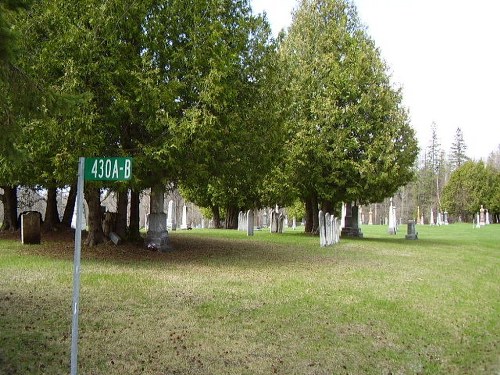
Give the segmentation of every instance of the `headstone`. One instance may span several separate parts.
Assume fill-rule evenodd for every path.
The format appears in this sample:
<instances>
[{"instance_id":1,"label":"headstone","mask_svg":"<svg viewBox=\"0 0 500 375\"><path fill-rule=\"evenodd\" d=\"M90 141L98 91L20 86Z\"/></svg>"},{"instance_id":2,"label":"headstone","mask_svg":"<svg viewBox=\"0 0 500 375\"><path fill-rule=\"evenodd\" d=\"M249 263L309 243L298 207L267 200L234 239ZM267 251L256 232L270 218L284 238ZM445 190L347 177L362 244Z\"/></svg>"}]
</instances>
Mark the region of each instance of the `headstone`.
<instances>
[{"instance_id":1,"label":"headstone","mask_svg":"<svg viewBox=\"0 0 500 375\"><path fill-rule=\"evenodd\" d=\"M442 219L442 213L438 211L437 214L437 226L441 226L443 224Z\"/></svg>"},{"instance_id":2,"label":"headstone","mask_svg":"<svg viewBox=\"0 0 500 375\"><path fill-rule=\"evenodd\" d=\"M434 224L434 214L432 209L431 208L430 217L430 221L429 225L433 226Z\"/></svg>"},{"instance_id":3,"label":"headstone","mask_svg":"<svg viewBox=\"0 0 500 375\"><path fill-rule=\"evenodd\" d=\"M482 204L480 209L479 216L479 224L480 226L484 226L486 223L485 209L484 208Z\"/></svg>"},{"instance_id":4,"label":"headstone","mask_svg":"<svg viewBox=\"0 0 500 375\"><path fill-rule=\"evenodd\" d=\"M338 243L340 242L341 228L340 221L338 218L334 218L334 243Z\"/></svg>"},{"instance_id":5,"label":"headstone","mask_svg":"<svg viewBox=\"0 0 500 375\"><path fill-rule=\"evenodd\" d=\"M446 210L443 215L444 215L443 224L445 225L449 225L448 218L448 213Z\"/></svg>"},{"instance_id":6,"label":"headstone","mask_svg":"<svg viewBox=\"0 0 500 375\"><path fill-rule=\"evenodd\" d=\"M295 230L296 228L296 217L293 217L292 222L292 230Z\"/></svg>"},{"instance_id":7,"label":"headstone","mask_svg":"<svg viewBox=\"0 0 500 375\"><path fill-rule=\"evenodd\" d=\"M321 247L325 247L327 245L326 240L326 233L325 216L322 210L320 210L318 214L319 222L319 228L320 238L320 245Z\"/></svg>"},{"instance_id":8,"label":"headstone","mask_svg":"<svg viewBox=\"0 0 500 375\"><path fill-rule=\"evenodd\" d=\"M109 235L110 240L116 245L119 245L121 242L121 238L114 232L110 232Z\"/></svg>"},{"instance_id":9,"label":"headstone","mask_svg":"<svg viewBox=\"0 0 500 375\"><path fill-rule=\"evenodd\" d=\"M359 227L359 215L358 206L353 203L348 203L344 206L346 207L345 222L341 232L341 237L358 237L362 239L363 235Z\"/></svg>"},{"instance_id":10,"label":"headstone","mask_svg":"<svg viewBox=\"0 0 500 375\"><path fill-rule=\"evenodd\" d=\"M278 233L278 215L273 209L270 213L270 232L273 233Z\"/></svg>"},{"instance_id":11,"label":"headstone","mask_svg":"<svg viewBox=\"0 0 500 375\"><path fill-rule=\"evenodd\" d=\"M408 220L407 233L405 237L406 239L410 240L414 240L418 239L418 233L416 233L415 226L415 221L413 220Z\"/></svg>"},{"instance_id":12,"label":"headstone","mask_svg":"<svg viewBox=\"0 0 500 375\"><path fill-rule=\"evenodd\" d=\"M373 213L371 209L371 208L370 206L369 217L368 225L373 225Z\"/></svg>"},{"instance_id":13,"label":"headstone","mask_svg":"<svg viewBox=\"0 0 500 375\"><path fill-rule=\"evenodd\" d=\"M249 236L253 236L254 234L254 214L253 210L249 210L247 213L247 235Z\"/></svg>"},{"instance_id":14,"label":"headstone","mask_svg":"<svg viewBox=\"0 0 500 375\"><path fill-rule=\"evenodd\" d=\"M167 222L167 215L163 212L164 202L164 193L163 186L157 185L151 189L150 202L150 213L148 217L149 226L145 241L145 245L148 249L152 250L167 251L171 249L168 239Z\"/></svg>"},{"instance_id":15,"label":"headstone","mask_svg":"<svg viewBox=\"0 0 500 375\"><path fill-rule=\"evenodd\" d=\"M262 215L262 226L264 227L268 227L269 223L268 225L268 215L266 210L265 209Z\"/></svg>"},{"instance_id":16,"label":"headstone","mask_svg":"<svg viewBox=\"0 0 500 375\"><path fill-rule=\"evenodd\" d=\"M421 215L420 224L423 225L424 225L424 215L423 214Z\"/></svg>"},{"instance_id":17,"label":"headstone","mask_svg":"<svg viewBox=\"0 0 500 375\"><path fill-rule=\"evenodd\" d=\"M344 228L345 226L345 220L347 212L347 210L346 203L342 203L341 220L341 228Z\"/></svg>"},{"instance_id":18,"label":"headstone","mask_svg":"<svg viewBox=\"0 0 500 375\"><path fill-rule=\"evenodd\" d=\"M31 211L25 213L21 215L21 242L24 244L40 244L41 240L41 214L35 211Z\"/></svg>"},{"instance_id":19,"label":"headstone","mask_svg":"<svg viewBox=\"0 0 500 375\"><path fill-rule=\"evenodd\" d=\"M186 230L188 228L187 219L187 206L185 205L183 205L183 207L181 223L180 229L182 230Z\"/></svg>"},{"instance_id":20,"label":"headstone","mask_svg":"<svg viewBox=\"0 0 500 375\"><path fill-rule=\"evenodd\" d=\"M289 224L288 220L288 216L285 216L284 218L283 225L283 229L288 228Z\"/></svg>"},{"instance_id":21,"label":"headstone","mask_svg":"<svg viewBox=\"0 0 500 375\"><path fill-rule=\"evenodd\" d=\"M478 212L476 215L476 228L480 228L480 215Z\"/></svg>"},{"instance_id":22,"label":"headstone","mask_svg":"<svg viewBox=\"0 0 500 375\"><path fill-rule=\"evenodd\" d=\"M485 224L487 225L490 225L490 219L488 210L486 208L485 218L486 216L485 220Z\"/></svg>"},{"instance_id":23,"label":"headstone","mask_svg":"<svg viewBox=\"0 0 500 375\"><path fill-rule=\"evenodd\" d=\"M327 212L325 215L324 219L325 227L325 246L329 246L329 245L333 244L333 234L331 224L331 217L329 213Z\"/></svg>"},{"instance_id":24,"label":"headstone","mask_svg":"<svg viewBox=\"0 0 500 375\"><path fill-rule=\"evenodd\" d=\"M201 223L201 229L205 229L205 218L202 218Z\"/></svg>"},{"instance_id":25,"label":"headstone","mask_svg":"<svg viewBox=\"0 0 500 375\"><path fill-rule=\"evenodd\" d=\"M176 207L173 200L170 200L168 204L168 210L167 225L167 229L170 230L175 231L176 229Z\"/></svg>"},{"instance_id":26,"label":"headstone","mask_svg":"<svg viewBox=\"0 0 500 375\"><path fill-rule=\"evenodd\" d=\"M397 226L394 213L395 209L393 206L393 202L391 197L390 201L389 212L389 218L388 233L392 235L395 235L397 232Z\"/></svg>"},{"instance_id":27,"label":"headstone","mask_svg":"<svg viewBox=\"0 0 500 375\"><path fill-rule=\"evenodd\" d=\"M419 222L420 220L420 206L417 206L417 223L419 224L423 224L423 222Z\"/></svg>"},{"instance_id":28,"label":"headstone","mask_svg":"<svg viewBox=\"0 0 500 375\"><path fill-rule=\"evenodd\" d=\"M277 232L279 233L283 233L284 225L285 216L281 213L279 213L278 218L277 228L278 228Z\"/></svg>"}]
</instances>

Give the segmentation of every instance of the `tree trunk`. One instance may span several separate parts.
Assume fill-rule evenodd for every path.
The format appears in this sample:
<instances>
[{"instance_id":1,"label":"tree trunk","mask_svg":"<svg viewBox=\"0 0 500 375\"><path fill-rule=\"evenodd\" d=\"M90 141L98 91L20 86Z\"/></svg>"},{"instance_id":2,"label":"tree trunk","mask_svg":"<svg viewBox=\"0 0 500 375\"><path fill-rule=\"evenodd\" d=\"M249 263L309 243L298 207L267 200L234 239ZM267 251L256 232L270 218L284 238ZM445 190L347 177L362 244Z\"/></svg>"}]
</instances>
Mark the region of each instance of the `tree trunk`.
<instances>
[{"instance_id":1,"label":"tree trunk","mask_svg":"<svg viewBox=\"0 0 500 375\"><path fill-rule=\"evenodd\" d=\"M116 228L115 226L116 233L123 241L126 237L127 231L127 219L128 197L128 190L118 192L117 205Z\"/></svg>"},{"instance_id":2,"label":"tree trunk","mask_svg":"<svg viewBox=\"0 0 500 375\"><path fill-rule=\"evenodd\" d=\"M330 213L331 215L335 216L335 211L333 202L329 201L323 201L321 207L322 211L326 214L326 213Z\"/></svg>"},{"instance_id":3,"label":"tree trunk","mask_svg":"<svg viewBox=\"0 0 500 375\"><path fill-rule=\"evenodd\" d=\"M47 195L47 201L46 206L45 219L43 223L43 230L48 231L55 230L60 223L60 219L58 211L57 202L57 188L48 188Z\"/></svg>"},{"instance_id":4,"label":"tree trunk","mask_svg":"<svg viewBox=\"0 0 500 375\"><path fill-rule=\"evenodd\" d=\"M102 218L100 200L100 189L96 187L90 186L86 188L85 194L87 203L89 208L88 233L87 238L85 244L89 246L96 246L104 241L104 235L102 225Z\"/></svg>"},{"instance_id":5,"label":"tree trunk","mask_svg":"<svg viewBox=\"0 0 500 375\"><path fill-rule=\"evenodd\" d=\"M17 186L2 186L4 193L1 197L4 209L4 216L2 225L0 230L7 230L14 231L19 228L18 222L17 207Z\"/></svg>"},{"instance_id":6,"label":"tree trunk","mask_svg":"<svg viewBox=\"0 0 500 375\"><path fill-rule=\"evenodd\" d=\"M130 200L130 223L128 235L128 239L131 241L138 241L141 239L140 230L140 213L139 209L140 205L140 192L132 190Z\"/></svg>"},{"instance_id":7,"label":"tree trunk","mask_svg":"<svg viewBox=\"0 0 500 375\"><path fill-rule=\"evenodd\" d=\"M318 200L316 196L314 195L311 200L312 209L313 221L313 226L311 232L313 234L319 234L319 217Z\"/></svg>"},{"instance_id":8,"label":"tree trunk","mask_svg":"<svg viewBox=\"0 0 500 375\"><path fill-rule=\"evenodd\" d=\"M72 219L74 214L76 198L77 194L77 185L73 183L70 188L66 205L61 223L63 227L70 228L71 226Z\"/></svg>"},{"instance_id":9,"label":"tree trunk","mask_svg":"<svg viewBox=\"0 0 500 375\"><path fill-rule=\"evenodd\" d=\"M222 227L221 224L220 214L219 207L217 206L212 206L211 209L213 217L214 227L214 228L219 229Z\"/></svg>"},{"instance_id":10,"label":"tree trunk","mask_svg":"<svg viewBox=\"0 0 500 375\"><path fill-rule=\"evenodd\" d=\"M230 206L226 208L226 217L225 228L228 229L237 229L238 227L238 212L239 212L238 208L233 206Z\"/></svg>"},{"instance_id":11,"label":"tree trunk","mask_svg":"<svg viewBox=\"0 0 500 375\"><path fill-rule=\"evenodd\" d=\"M313 217L312 202L309 198L305 200L306 219L305 226L305 233L312 233L313 229Z\"/></svg>"}]
</instances>

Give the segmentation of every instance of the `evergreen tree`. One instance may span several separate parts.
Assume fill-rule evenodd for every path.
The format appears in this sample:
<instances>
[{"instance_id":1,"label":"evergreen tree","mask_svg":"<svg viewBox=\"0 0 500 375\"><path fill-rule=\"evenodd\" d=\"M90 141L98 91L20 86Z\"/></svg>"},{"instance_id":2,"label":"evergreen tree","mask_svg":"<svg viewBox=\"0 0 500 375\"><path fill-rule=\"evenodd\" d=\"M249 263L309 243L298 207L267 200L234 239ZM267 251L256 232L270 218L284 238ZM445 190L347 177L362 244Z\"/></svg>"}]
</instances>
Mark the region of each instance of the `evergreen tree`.
<instances>
[{"instance_id":1,"label":"evergreen tree","mask_svg":"<svg viewBox=\"0 0 500 375\"><path fill-rule=\"evenodd\" d=\"M365 203L380 201L391 195L413 178L413 165L418 151L413 129L409 126L407 114L401 103L401 92L394 89L389 80L388 69L378 50L360 22L355 8L350 2L342 0L302 0L281 49L282 56L288 75L284 84L291 96L290 115L287 131L291 136L286 145L290 170L290 185L297 187L301 198L305 202L308 217L306 231L316 232L318 202L327 210L333 210L340 201Z\"/></svg>"},{"instance_id":2,"label":"evergreen tree","mask_svg":"<svg viewBox=\"0 0 500 375\"><path fill-rule=\"evenodd\" d=\"M466 154L467 146L464 141L463 133L460 127L457 127L454 139L451 147L449 159L451 171L453 171L462 166L469 159Z\"/></svg>"}]
</instances>

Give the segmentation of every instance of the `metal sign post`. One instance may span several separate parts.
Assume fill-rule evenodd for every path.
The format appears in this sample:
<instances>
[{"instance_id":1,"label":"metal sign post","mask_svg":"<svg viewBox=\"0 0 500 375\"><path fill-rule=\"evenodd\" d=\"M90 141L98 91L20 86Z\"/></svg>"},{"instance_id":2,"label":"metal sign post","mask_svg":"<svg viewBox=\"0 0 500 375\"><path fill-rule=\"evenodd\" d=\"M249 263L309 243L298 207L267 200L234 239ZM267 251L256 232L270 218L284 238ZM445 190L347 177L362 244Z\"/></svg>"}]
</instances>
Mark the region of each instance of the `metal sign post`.
<instances>
[{"instance_id":1,"label":"metal sign post","mask_svg":"<svg viewBox=\"0 0 500 375\"><path fill-rule=\"evenodd\" d=\"M77 375L78 335L79 296L80 289L80 269L81 247L81 238L83 214L83 206L84 180L99 181L121 181L131 179L132 171L132 158L89 158L79 157L76 206L77 214L76 223L73 280L72 321L71 350L71 375Z\"/></svg>"},{"instance_id":2,"label":"metal sign post","mask_svg":"<svg viewBox=\"0 0 500 375\"><path fill-rule=\"evenodd\" d=\"M78 328L79 301L80 279L81 238L83 213L83 203L84 181L84 176L85 158L81 157L79 159L77 189L76 208L77 212L75 236L74 268L73 275L73 292L72 309L73 313L72 318L72 330L71 353L71 375L75 375L77 374Z\"/></svg>"}]
</instances>

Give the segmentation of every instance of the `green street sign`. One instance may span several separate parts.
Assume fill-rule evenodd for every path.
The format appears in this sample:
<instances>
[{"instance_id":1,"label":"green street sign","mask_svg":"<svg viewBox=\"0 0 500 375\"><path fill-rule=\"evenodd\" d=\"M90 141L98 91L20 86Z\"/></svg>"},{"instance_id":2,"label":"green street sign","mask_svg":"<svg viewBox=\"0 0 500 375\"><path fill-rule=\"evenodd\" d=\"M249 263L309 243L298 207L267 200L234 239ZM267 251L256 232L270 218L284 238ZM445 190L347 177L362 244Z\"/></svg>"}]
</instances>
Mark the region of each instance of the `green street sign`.
<instances>
[{"instance_id":1,"label":"green street sign","mask_svg":"<svg viewBox=\"0 0 500 375\"><path fill-rule=\"evenodd\" d=\"M131 179L132 173L132 158L118 157L105 158L85 158L84 179L87 181L122 181Z\"/></svg>"}]
</instances>

